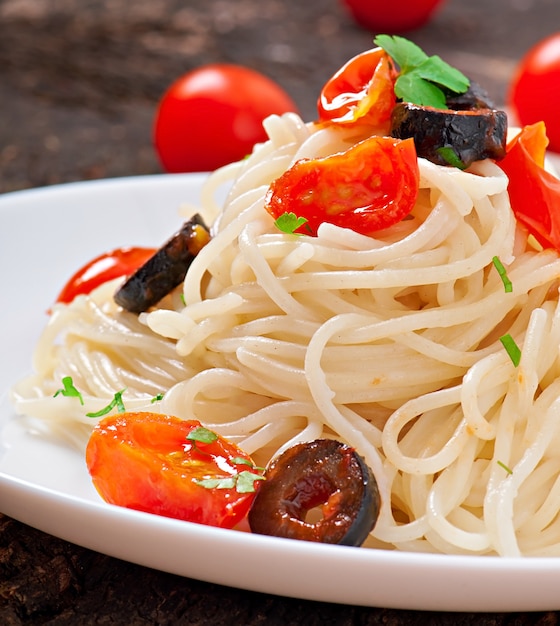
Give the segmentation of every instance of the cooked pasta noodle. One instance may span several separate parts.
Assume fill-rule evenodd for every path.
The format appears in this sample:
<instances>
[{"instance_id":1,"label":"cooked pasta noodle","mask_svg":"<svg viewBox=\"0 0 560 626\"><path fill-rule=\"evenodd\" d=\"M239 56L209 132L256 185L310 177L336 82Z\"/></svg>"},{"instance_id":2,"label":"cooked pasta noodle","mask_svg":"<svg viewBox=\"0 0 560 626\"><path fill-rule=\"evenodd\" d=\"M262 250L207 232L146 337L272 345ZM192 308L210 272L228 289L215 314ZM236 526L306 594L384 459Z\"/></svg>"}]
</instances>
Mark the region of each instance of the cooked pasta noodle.
<instances>
[{"instance_id":1,"label":"cooked pasta noodle","mask_svg":"<svg viewBox=\"0 0 560 626\"><path fill-rule=\"evenodd\" d=\"M34 356L35 373L12 390L17 412L40 420L46 429L83 445L95 421L84 414L102 408L121 389L127 410L149 409L196 419L234 441L262 464L296 442L327 436L345 440L362 454L378 479L382 500L381 515L367 545L405 550L487 555L560 555L560 309L558 303L559 258L555 252L531 248L523 231L518 229L510 207L505 173L491 161L478 162L465 171L420 160L420 194L410 218L372 237L324 223L315 237L288 235L277 230L262 204L269 184L300 158L324 156L347 149L362 138L349 131L304 124L298 116L270 117L265 124L270 139L245 160L222 169L209 178L203 190L200 211L213 225L213 239L195 258L182 287L149 312L136 316L121 310L112 302L115 281L67 305L56 305ZM68 375L83 395L84 407L73 398L52 397ZM521 361L516 368L499 338L509 333L521 350ZM497 256L505 266L514 289L508 293L493 262ZM214 199L224 183L232 185L223 208ZM152 398L161 392L164 398L152 405Z\"/></svg>"}]
</instances>

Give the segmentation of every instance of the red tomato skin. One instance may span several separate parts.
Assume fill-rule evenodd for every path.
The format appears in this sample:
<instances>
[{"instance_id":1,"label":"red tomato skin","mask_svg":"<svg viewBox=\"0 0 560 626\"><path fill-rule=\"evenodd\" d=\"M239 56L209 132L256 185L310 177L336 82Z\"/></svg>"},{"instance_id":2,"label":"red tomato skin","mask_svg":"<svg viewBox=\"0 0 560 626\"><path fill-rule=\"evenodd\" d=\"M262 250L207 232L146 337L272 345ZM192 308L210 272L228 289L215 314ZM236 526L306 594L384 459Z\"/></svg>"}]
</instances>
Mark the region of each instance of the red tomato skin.
<instances>
[{"instance_id":1,"label":"red tomato skin","mask_svg":"<svg viewBox=\"0 0 560 626\"><path fill-rule=\"evenodd\" d=\"M544 169L544 156L547 143L544 122L524 127L508 146L506 157L497 163L509 177L508 190L512 209L518 221L522 223L544 248L554 248L560 251L560 180Z\"/></svg>"},{"instance_id":2,"label":"red tomato skin","mask_svg":"<svg viewBox=\"0 0 560 626\"><path fill-rule=\"evenodd\" d=\"M231 463L232 458L239 457L251 462L250 457L236 446L222 438L210 444L197 443L197 450L185 437L201 423L195 420L182 420L178 418L149 412L113 415L100 421L93 430L86 449L86 463L96 489L103 499L111 504L177 519L226 528L231 528L245 517L254 497L255 493L239 493L234 489L212 489L196 484L194 480L217 476L224 477L249 469L247 465Z\"/></svg>"},{"instance_id":3,"label":"red tomato skin","mask_svg":"<svg viewBox=\"0 0 560 626\"><path fill-rule=\"evenodd\" d=\"M397 76L389 57L381 48L375 48L356 55L345 64L323 85L317 104L320 122L327 122L345 125L365 124L379 128L379 134L389 134L391 114L396 102L394 87Z\"/></svg>"},{"instance_id":4,"label":"red tomato skin","mask_svg":"<svg viewBox=\"0 0 560 626\"><path fill-rule=\"evenodd\" d=\"M396 5L385 0L341 0L341 2L358 24L366 29L379 33L393 34L418 29L430 21L439 7L443 4L444 0L400 0Z\"/></svg>"},{"instance_id":5,"label":"red tomato skin","mask_svg":"<svg viewBox=\"0 0 560 626\"><path fill-rule=\"evenodd\" d=\"M416 201L419 187L419 169L413 139L400 140L389 137L374 136L357 144L344 153L318 159L298 161L270 185L265 202L265 208L275 219L289 211L309 221L298 229L298 233L315 235L320 224L326 222L351 229L362 234L371 235L400 221L410 213Z\"/></svg>"},{"instance_id":6,"label":"red tomato skin","mask_svg":"<svg viewBox=\"0 0 560 626\"><path fill-rule=\"evenodd\" d=\"M155 147L163 169L169 173L209 171L243 158L251 152L255 144L266 140L267 136L262 125L263 120L270 115L297 111L296 104L284 90L269 78L247 67L224 64L213 64L200 67L178 78L163 95L156 110L153 133Z\"/></svg>"},{"instance_id":7,"label":"red tomato skin","mask_svg":"<svg viewBox=\"0 0 560 626\"><path fill-rule=\"evenodd\" d=\"M533 124L540 121L544 121L548 137L550 142L549 147L553 152L560 152L560 118L558 114L558 104L560 100L560 32L544 39L531 48L522 58L518 65L508 92L507 100L519 125L523 126Z\"/></svg>"},{"instance_id":8,"label":"red tomato skin","mask_svg":"<svg viewBox=\"0 0 560 626\"><path fill-rule=\"evenodd\" d=\"M126 247L116 249L101 255L89 262L81 268L70 278L57 297L56 302L65 303L70 303L77 295L88 294L94 289L107 281L130 274L147 261L157 250L153 248Z\"/></svg>"}]
</instances>

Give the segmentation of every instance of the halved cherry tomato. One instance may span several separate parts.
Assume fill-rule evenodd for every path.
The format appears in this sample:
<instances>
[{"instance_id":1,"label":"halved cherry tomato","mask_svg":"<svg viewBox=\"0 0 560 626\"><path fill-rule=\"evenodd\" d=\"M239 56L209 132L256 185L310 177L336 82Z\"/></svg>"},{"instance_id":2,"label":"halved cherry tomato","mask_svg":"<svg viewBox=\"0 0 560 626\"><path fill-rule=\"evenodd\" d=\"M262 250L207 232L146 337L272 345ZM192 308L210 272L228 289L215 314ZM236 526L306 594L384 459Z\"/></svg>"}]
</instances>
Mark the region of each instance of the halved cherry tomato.
<instances>
[{"instance_id":1,"label":"halved cherry tomato","mask_svg":"<svg viewBox=\"0 0 560 626\"><path fill-rule=\"evenodd\" d=\"M375 126L389 125L391 114L396 102L394 87L397 74L388 55L380 47L362 53L351 59L327 81L321 92L318 102L319 121L348 125L357 123Z\"/></svg>"},{"instance_id":2,"label":"halved cherry tomato","mask_svg":"<svg viewBox=\"0 0 560 626\"><path fill-rule=\"evenodd\" d=\"M320 224L327 222L368 235L397 223L410 213L416 201L419 187L419 168L413 139L401 140L389 137L373 136L355 145L346 152L323 158L300 160L271 184L265 202L265 209L276 219L285 213L293 213L308 220L296 232L315 235Z\"/></svg>"},{"instance_id":3,"label":"halved cherry tomato","mask_svg":"<svg viewBox=\"0 0 560 626\"><path fill-rule=\"evenodd\" d=\"M544 122L538 123L524 127L518 135L508 145L506 157L497 162L509 177L508 190L512 209L516 217L540 243L544 247L560 250L560 180L544 169L544 157L548 142Z\"/></svg>"},{"instance_id":4,"label":"halved cherry tomato","mask_svg":"<svg viewBox=\"0 0 560 626\"><path fill-rule=\"evenodd\" d=\"M256 481L263 479L249 456L234 444L205 429L195 420L182 420L176 417L147 412L116 414L102 419L93 430L86 449L86 463L95 487L103 499L112 504L168 517L231 529L246 515L255 495Z\"/></svg>"},{"instance_id":5,"label":"halved cherry tomato","mask_svg":"<svg viewBox=\"0 0 560 626\"><path fill-rule=\"evenodd\" d=\"M77 295L90 293L94 289L104 283L115 278L129 275L148 260L157 251L151 248L128 247L116 249L110 252L102 254L86 264L71 277L59 294L56 301L63 303L70 303Z\"/></svg>"}]
</instances>

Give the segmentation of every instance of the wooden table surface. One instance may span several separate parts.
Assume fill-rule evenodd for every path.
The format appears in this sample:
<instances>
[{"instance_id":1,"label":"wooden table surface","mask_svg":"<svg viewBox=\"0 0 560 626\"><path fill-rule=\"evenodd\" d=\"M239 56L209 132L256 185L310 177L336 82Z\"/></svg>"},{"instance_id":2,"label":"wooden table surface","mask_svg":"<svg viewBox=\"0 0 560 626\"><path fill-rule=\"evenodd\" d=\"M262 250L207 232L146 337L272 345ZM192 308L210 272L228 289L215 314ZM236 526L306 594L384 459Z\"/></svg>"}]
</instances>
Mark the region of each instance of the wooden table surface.
<instances>
[{"instance_id":1,"label":"wooden table surface","mask_svg":"<svg viewBox=\"0 0 560 626\"><path fill-rule=\"evenodd\" d=\"M336 0L150 0L0 0L0 193L79 180L157 173L161 172L151 144L151 127L156 103L167 86L184 71L208 62L223 61L249 65L273 78L293 96L306 120L315 118L315 101L323 82L351 56L372 46L373 34L357 27ZM0 514L0 624L248 624L331 624L354 625L393 624L465 624L510 625L558 623L560 613L506 614L427 613L318 603L237 590L183 578L120 561L52 537ZM498 105L503 105L515 65L533 43L560 29L560 2L556 0L448 0L428 26L406 34L430 53L436 53L484 85Z\"/></svg>"}]
</instances>

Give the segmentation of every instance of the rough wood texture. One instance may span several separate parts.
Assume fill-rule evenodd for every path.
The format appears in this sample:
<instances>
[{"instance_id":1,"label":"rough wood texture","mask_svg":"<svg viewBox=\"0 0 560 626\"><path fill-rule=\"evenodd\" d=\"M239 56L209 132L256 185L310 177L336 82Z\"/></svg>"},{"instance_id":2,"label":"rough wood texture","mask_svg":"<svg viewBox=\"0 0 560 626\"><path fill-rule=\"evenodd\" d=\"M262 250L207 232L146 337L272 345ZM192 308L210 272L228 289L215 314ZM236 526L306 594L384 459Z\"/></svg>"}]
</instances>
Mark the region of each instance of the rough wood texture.
<instances>
[{"instance_id":1,"label":"rough wood texture","mask_svg":"<svg viewBox=\"0 0 560 626\"><path fill-rule=\"evenodd\" d=\"M0 0L0 192L84 179L160 172L151 144L151 128L156 102L169 83L183 72L204 62L225 61L250 65L274 78L292 94L306 119L314 118L316 96L325 79L352 55L371 46L372 34L355 27L337 0L188 0L81 0ZM418 624L510 626L557 624L560 613L510 614L469 614L423 613L314 603L242 591L173 576L106 557L50 536L0 515L0 625L176 624L213 625L337 624L351 626ZM557 29L560 20L558 0L468 0L449 0L431 24L409 36L431 53L437 53L484 85L497 102L502 104L515 63L534 42Z\"/></svg>"}]
</instances>

